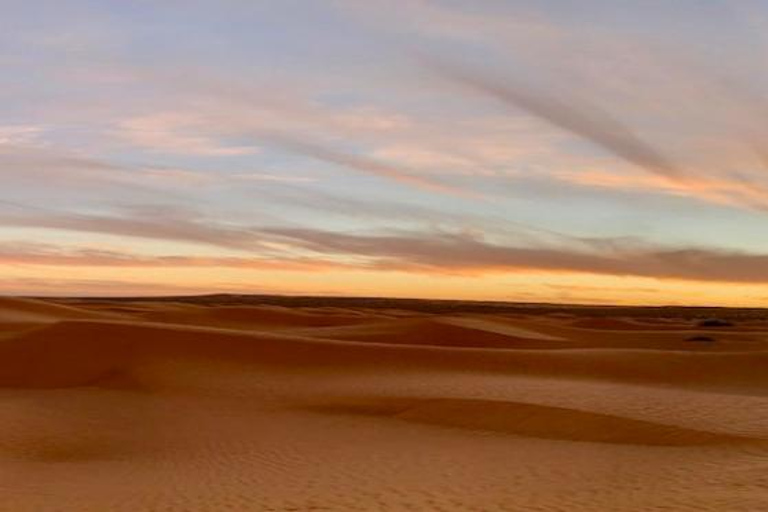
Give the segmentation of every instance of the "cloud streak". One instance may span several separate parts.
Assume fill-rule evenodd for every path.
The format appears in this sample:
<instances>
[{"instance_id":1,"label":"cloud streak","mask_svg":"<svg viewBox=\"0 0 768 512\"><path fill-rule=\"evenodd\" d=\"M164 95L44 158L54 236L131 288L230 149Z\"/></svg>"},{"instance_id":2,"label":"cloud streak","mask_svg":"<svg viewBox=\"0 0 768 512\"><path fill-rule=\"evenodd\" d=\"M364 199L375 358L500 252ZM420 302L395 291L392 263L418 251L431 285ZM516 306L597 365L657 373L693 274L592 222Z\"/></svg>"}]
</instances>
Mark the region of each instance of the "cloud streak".
<instances>
[{"instance_id":1,"label":"cloud streak","mask_svg":"<svg viewBox=\"0 0 768 512\"><path fill-rule=\"evenodd\" d=\"M565 99L556 95L545 94L540 91L508 80L504 81L465 67L432 58L422 58L423 62L432 70L444 77L473 91L494 99L506 105L520 109L572 134L582 138L625 161L638 166L651 173L675 178L681 176L680 170L673 164L669 158L643 140L624 124L596 106L588 106L574 98Z\"/></svg>"},{"instance_id":2,"label":"cloud streak","mask_svg":"<svg viewBox=\"0 0 768 512\"><path fill-rule=\"evenodd\" d=\"M84 248L64 248L45 244L6 243L0 251L0 265L161 268L193 268L218 267L247 270L297 272L322 272L332 270L352 270L389 271L477 276L521 272L571 273L693 281L753 284L768 282L768 254L753 254L709 248L675 248L607 239L596 240L582 248L554 247L527 247L488 242L478 237L466 234L447 233L387 235L377 234L367 235L337 233L317 230L262 228L261 233L264 238L284 244L286 248L282 255L218 256L188 254L153 256Z\"/></svg>"},{"instance_id":3,"label":"cloud streak","mask_svg":"<svg viewBox=\"0 0 768 512\"><path fill-rule=\"evenodd\" d=\"M587 187L610 190L618 190L631 193L644 192L663 193L676 196L695 198L706 202L738 207L747 206L755 210L768 211L768 190L763 186L751 180L740 178L701 177L697 180L673 180L665 176L631 175L599 171L586 171L582 172L562 172L554 174L556 178L565 182Z\"/></svg>"},{"instance_id":4,"label":"cloud streak","mask_svg":"<svg viewBox=\"0 0 768 512\"><path fill-rule=\"evenodd\" d=\"M363 173L388 178L407 185L431 192L467 198L477 199L481 196L466 189L452 186L423 176L416 175L396 165L385 163L370 157L343 152L299 137L282 134L272 134L265 137L272 143L288 151L325 162L337 165Z\"/></svg>"},{"instance_id":5,"label":"cloud streak","mask_svg":"<svg viewBox=\"0 0 768 512\"><path fill-rule=\"evenodd\" d=\"M3 201L8 206L12 207L10 212L0 212L0 226L52 229L88 233L200 244L221 248L253 250L260 246L258 233L248 229L223 226L190 217L189 212L176 214L168 210L163 212L151 211L144 215L125 216L90 214L34 208Z\"/></svg>"},{"instance_id":6,"label":"cloud streak","mask_svg":"<svg viewBox=\"0 0 768 512\"><path fill-rule=\"evenodd\" d=\"M524 247L489 242L469 234L415 234L404 236L353 235L300 229L272 230L266 232L297 243L303 248L327 254L342 254L378 258L377 265L383 268L454 272L476 274L523 271L573 272L609 275L743 283L768 283L768 254L752 254L708 248L669 248L618 239L598 239L586 242L588 249Z\"/></svg>"},{"instance_id":7,"label":"cloud streak","mask_svg":"<svg viewBox=\"0 0 768 512\"><path fill-rule=\"evenodd\" d=\"M217 267L248 270L319 272L330 269L357 268L340 262L318 259L286 258L276 259L261 257L204 256L200 255L143 255L124 252L86 248L65 248L50 244L23 243L7 244L0 250L0 265L29 266L143 268L213 268Z\"/></svg>"}]
</instances>

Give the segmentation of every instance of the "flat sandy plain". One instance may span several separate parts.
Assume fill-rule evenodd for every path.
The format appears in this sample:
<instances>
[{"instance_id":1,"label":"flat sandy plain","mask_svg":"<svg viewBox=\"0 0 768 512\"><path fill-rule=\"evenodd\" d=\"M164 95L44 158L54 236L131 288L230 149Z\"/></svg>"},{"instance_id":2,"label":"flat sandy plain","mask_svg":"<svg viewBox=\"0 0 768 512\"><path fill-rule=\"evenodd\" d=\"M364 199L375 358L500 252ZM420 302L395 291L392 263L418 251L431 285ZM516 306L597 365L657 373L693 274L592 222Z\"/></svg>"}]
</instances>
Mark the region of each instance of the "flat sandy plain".
<instances>
[{"instance_id":1,"label":"flat sandy plain","mask_svg":"<svg viewBox=\"0 0 768 512\"><path fill-rule=\"evenodd\" d=\"M757 310L726 310L531 306L482 303L237 296L211 296L181 299L0 299L0 510L11 512L115 512L367 510L588 511L768 511L768 313ZM733 319L732 327L698 328L697 319L709 316Z\"/></svg>"}]
</instances>

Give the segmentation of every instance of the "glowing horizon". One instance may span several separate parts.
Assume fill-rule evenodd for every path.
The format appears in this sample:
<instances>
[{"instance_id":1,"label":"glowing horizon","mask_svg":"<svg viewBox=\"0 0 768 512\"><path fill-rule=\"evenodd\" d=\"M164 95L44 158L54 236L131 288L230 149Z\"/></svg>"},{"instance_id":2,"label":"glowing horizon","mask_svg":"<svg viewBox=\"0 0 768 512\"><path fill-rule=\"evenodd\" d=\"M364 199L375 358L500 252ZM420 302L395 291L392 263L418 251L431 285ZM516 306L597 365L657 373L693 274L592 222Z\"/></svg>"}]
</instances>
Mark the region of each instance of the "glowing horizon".
<instances>
[{"instance_id":1,"label":"glowing horizon","mask_svg":"<svg viewBox=\"0 0 768 512\"><path fill-rule=\"evenodd\" d=\"M0 31L3 97L0 125L0 295L155 295L229 292L404 297L579 303L768 306L768 126L768 74L762 63L768 51L768 8L757 1L652 3L616 6L614 2L477 2L445 0L278 2L133 2L73 0L66 5L42 0L6 6Z\"/></svg>"}]
</instances>

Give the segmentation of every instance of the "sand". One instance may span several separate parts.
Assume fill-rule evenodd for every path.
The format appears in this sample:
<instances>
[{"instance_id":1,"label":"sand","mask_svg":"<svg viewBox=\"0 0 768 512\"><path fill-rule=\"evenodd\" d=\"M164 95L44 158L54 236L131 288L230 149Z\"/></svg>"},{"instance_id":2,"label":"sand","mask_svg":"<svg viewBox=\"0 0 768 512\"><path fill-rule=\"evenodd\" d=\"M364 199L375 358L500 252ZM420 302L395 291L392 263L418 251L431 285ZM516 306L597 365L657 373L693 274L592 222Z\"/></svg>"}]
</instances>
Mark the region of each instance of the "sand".
<instances>
[{"instance_id":1,"label":"sand","mask_svg":"<svg viewBox=\"0 0 768 512\"><path fill-rule=\"evenodd\" d=\"M582 312L488 313L458 306L439 312L345 301L300 306L137 299L129 301L0 299L0 510L4 512L403 510L622 511L768 511L768 323L753 319L730 328L701 329L685 318L587 316ZM703 335L715 341L685 341Z\"/></svg>"}]
</instances>

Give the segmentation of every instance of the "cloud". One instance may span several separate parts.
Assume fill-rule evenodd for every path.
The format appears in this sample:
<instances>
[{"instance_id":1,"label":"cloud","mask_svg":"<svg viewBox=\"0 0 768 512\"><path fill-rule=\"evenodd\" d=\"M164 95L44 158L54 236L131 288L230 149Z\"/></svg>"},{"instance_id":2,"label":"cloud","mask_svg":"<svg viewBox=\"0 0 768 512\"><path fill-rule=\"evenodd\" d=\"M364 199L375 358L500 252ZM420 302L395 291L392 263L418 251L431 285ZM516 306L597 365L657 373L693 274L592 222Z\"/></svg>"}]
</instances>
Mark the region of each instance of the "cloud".
<instances>
[{"instance_id":1,"label":"cloud","mask_svg":"<svg viewBox=\"0 0 768 512\"><path fill-rule=\"evenodd\" d=\"M227 145L208 135L202 134L195 117L188 114L172 113L162 113L151 115L130 118L119 122L117 134L130 143L138 147L155 151L185 155L208 156L232 156L254 154L258 152L258 148L251 146L239 146Z\"/></svg>"},{"instance_id":2,"label":"cloud","mask_svg":"<svg viewBox=\"0 0 768 512\"><path fill-rule=\"evenodd\" d=\"M130 195L136 198L170 199L179 197L176 191L167 187L159 187L149 179L151 172L144 173L142 169L116 163L90 155L61 149L49 145L9 144L0 146L0 175L3 181L3 189L0 194L5 197L16 196L19 190L25 189L34 195L55 192L57 197L64 199L82 198L91 201L105 194L125 196Z\"/></svg>"},{"instance_id":3,"label":"cloud","mask_svg":"<svg viewBox=\"0 0 768 512\"><path fill-rule=\"evenodd\" d=\"M391 2L338 2L344 12L355 14L386 37L396 33L403 41L400 50L414 61L414 66L441 77L444 82L461 86L447 102L463 105L477 96L488 98L601 148L617 160L595 159L585 165L585 155L566 140L554 141L549 150L560 154L538 166L551 176L564 167L569 173L585 167L617 168L617 173L626 174L627 164L649 172L652 178L644 181L643 192L670 194L674 187L682 196L754 210L765 210L764 202L753 197L768 192L761 175L766 161L764 117L768 109L760 84L764 83L759 53L741 45L734 32L743 33L761 17L760 9L742 7L742 19L723 19L723 34L713 35L689 23L674 10L667 22L679 32L661 28L650 38L648 32L630 32L599 21L574 21L561 15L568 10L550 9L533 2L471 6L434 0L400 1L394 10ZM584 9L600 20L616 14L612 8L599 2L587 2ZM403 157L429 164L429 153L420 150L418 140ZM652 24L662 12L639 9L635 15ZM516 164L527 170L538 155L521 153ZM466 65L474 57L486 66ZM516 146L515 136L508 136L508 145ZM595 183L594 188L605 191L610 189ZM583 179L579 186L594 186ZM720 35L729 37L725 47Z\"/></svg>"},{"instance_id":4,"label":"cloud","mask_svg":"<svg viewBox=\"0 0 768 512\"><path fill-rule=\"evenodd\" d=\"M64 277L60 278L42 278L21 277L17 278L0 278L0 293L6 295L44 297L107 297L145 296L191 295L211 292L211 287L188 286L147 281L139 282L132 280L128 281L100 279L73 279Z\"/></svg>"},{"instance_id":5,"label":"cloud","mask_svg":"<svg viewBox=\"0 0 768 512\"><path fill-rule=\"evenodd\" d=\"M689 197L708 202L738 207L747 206L756 210L768 210L768 189L759 184L747 179L731 179L705 176L697 179L671 179L665 176L621 174L613 172L595 171L567 172L554 173L556 179L582 186L632 192L659 192L677 196Z\"/></svg>"},{"instance_id":6,"label":"cloud","mask_svg":"<svg viewBox=\"0 0 768 512\"><path fill-rule=\"evenodd\" d=\"M269 173L253 172L238 172L229 175L230 178L241 181L264 182L293 183L304 183L317 182L318 178L307 176Z\"/></svg>"},{"instance_id":7,"label":"cloud","mask_svg":"<svg viewBox=\"0 0 768 512\"><path fill-rule=\"evenodd\" d=\"M305 229L265 229L264 232L309 250L324 254L359 256L376 259L379 268L453 272L476 274L525 271L574 272L621 276L631 276L726 282L768 282L768 255L743 253L707 248L676 248L662 247L619 239L581 240L588 247L525 247L488 242L472 233L451 233L396 235L357 235Z\"/></svg>"},{"instance_id":8,"label":"cloud","mask_svg":"<svg viewBox=\"0 0 768 512\"><path fill-rule=\"evenodd\" d=\"M293 258L272 259L264 257L249 257L197 255L144 255L110 250L76 247L62 247L51 244L20 242L10 242L0 248L0 265L35 266L39 265L52 266L138 268L184 268L223 267L240 269L282 271L321 271L329 269L351 268L346 264L329 260Z\"/></svg>"},{"instance_id":9,"label":"cloud","mask_svg":"<svg viewBox=\"0 0 768 512\"><path fill-rule=\"evenodd\" d=\"M335 4L343 13L355 16L367 22L369 26L378 26L390 30L415 32L422 35L443 40L448 39L471 43L486 43L495 40L510 44L528 41L559 40L563 33L562 29L535 15L534 11L521 9L519 3L515 5L514 15L508 12L485 12L481 9L452 6L447 3L430 0L370 0L363 2L352 0L335 0Z\"/></svg>"},{"instance_id":10,"label":"cloud","mask_svg":"<svg viewBox=\"0 0 768 512\"><path fill-rule=\"evenodd\" d=\"M5 146L15 146L25 144L30 144L36 140L44 131L46 127L31 125L0 125L0 147Z\"/></svg>"},{"instance_id":11,"label":"cloud","mask_svg":"<svg viewBox=\"0 0 768 512\"><path fill-rule=\"evenodd\" d=\"M680 176L680 171L665 155L644 141L625 125L595 105L588 105L574 97L565 98L557 94L547 94L533 88L507 80L503 81L482 72L435 59L424 58L423 61L433 70L445 77L472 90L497 100L507 105L521 109L555 126L589 141L625 161L638 166L652 173L672 177Z\"/></svg>"},{"instance_id":12,"label":"cloud","mask_svg":"<svg viewBox=\"0 0 768 512\"><path fill-rule=\"evenodd\" d=\"M183 155L216 156L251 155L267 150L287 152L362 173L379 176L427 192L466 197L478 196L465 188L452 186L434 177L425 176L420 166L410 166L402 159L383 159L375 151L387 141L409 138L417 131L424 131L422 127L402 111L384 109L371 105L333 106L314 100L310 94L304 96L286 91L266 91L257 86L250 87L230 81L224 84L214 76L196 74L185 81L185 86L174 99L174 108L120 120L112 133L128 147ZM257 145L231 146L222 143L227 140L254 140ZM360 148L358 152L341 151L337 146L352 143ZM453 175L449 166L441 170Z\"/></svg>"},{"instance_id":13,"label":"cloud","mask_svg":"<svg viewBox=\"0 0 768 512\"><path fill-rule=\"evenodd\" d=\"M348 153L336 150L324 145L309 141L303 138L281 134L271 134L266 136L269 141L289 151L329 163L338 165L364 173L385 177L407 185L432 192L474 199L479 199L479 195L465 188L455 187L430 178L410 173L406 170L395 165L382 162L367 156Z\"/></svg>"},{"instance_id":14,"label":"cloud","mask_svg":"<svg viewBox=\"0 0 768 512\"><path fill-rule=\"evenodd\" d=\"M348 234L306 229L264 228L259 232L267 239L285 244L286 252L281 255L227 256L196 256L192 254L151 256L85 248L63 248L52 245L21 243L5 243L0 251L0 265L86 266L155 268L188 267L220 267L256 270L318 272L330 270L364 270L395 271L430 274L449 274L474 276L524 272L573 273L708 282L737 283L768 283L768 254L752 254L708 248L683 248L663 247L622 240L603 239L585 243L580 247L527 247L488 242L476 235L465 233L418 233L394 235L372 235Z\"/></svg>"},{"instance_id":15,"label":"cloud","mask_svg":"<svg viewBox=\"0 0 768 512\"><path fill-rule=\"evenodd\" d=\"M529 271L578 273L740 283L768 283L768 255L692 247L665 247L626 238L579 238L529 230L502 232L492 238L477 230L449 231L414 231L347 233L300 227L236 226L209 221L192 211L150 208L128 210L122 216L75 213L32 208L5 201L7 212L0 214L0 225L63 230L198 244L231 250L246 251L247 256L197 256L193 253L159 256L142 256L90 249L71 252L64 249L5 243L0 262L8 264L80 265L154 267L180 267L213 266L283 270L300 269L310 271L328 268L394 270L412 272L476 275Z\"/></svg>"},{"instance_id":16,"label":"cloud","mask_svg":"<svg viewBox=\"0 0 768 512\"><path fill-rule=\"evenodd\" d=\"M125 216L70 212L30 207L16 204L10 212L0 212L0 226L11 227L41 228L90 233L134 237L139 238L202 244L221 248L251 250L261 247L258 233L245 228L216 225L195 216L194 212L163 209L134 210ZM11 202L3 201L7 206L14 206Z\"/></svg>"}]
</instances>

